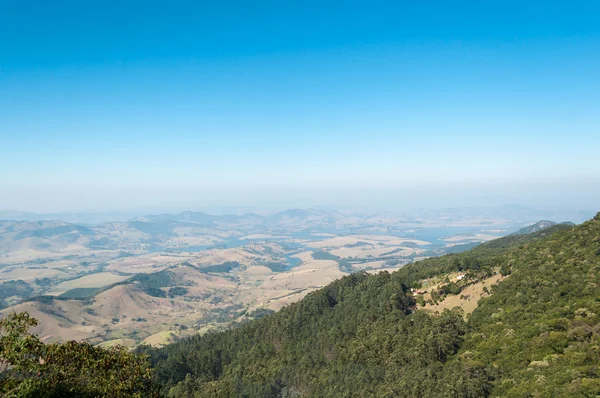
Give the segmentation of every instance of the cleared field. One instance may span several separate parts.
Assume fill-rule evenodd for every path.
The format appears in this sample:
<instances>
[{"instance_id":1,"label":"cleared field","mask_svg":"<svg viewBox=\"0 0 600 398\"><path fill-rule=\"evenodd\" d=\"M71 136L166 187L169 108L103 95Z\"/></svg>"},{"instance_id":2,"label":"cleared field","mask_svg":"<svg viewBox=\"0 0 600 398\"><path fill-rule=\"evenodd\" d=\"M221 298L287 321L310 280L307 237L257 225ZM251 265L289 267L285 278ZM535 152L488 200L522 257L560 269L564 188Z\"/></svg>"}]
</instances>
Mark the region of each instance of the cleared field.
<instances>
[{"instance_id":1,"label":"cleared field","mask_svg":"<svg viewBox=\"0 0 600 398\"><path fill-rule=\"evenodd\" d=\"M354 264L352 265L353 271L357 271L362 270L368 268L372 268L376 269L384 267L386 261L384 260L381 260L377 261L373 261L361 263Z\"/></svg>"},{"instance_id":2,"label":"cleared field","mask_svg":"<svg viewBox=\"0 0 600 398\"><path fill-rule=\"evenodd\" d=\"M57 285L55 289L57 291L64 291L76 288L97 288L107 286L119 282L126 280L130 276L123 276L108 272L102 272L84 276L83 277L63 282Z\"/></svg>"},{"instance_id":3,"label":"cleared field","mask_svg":"<svg viewBox=\"0 0 600 398\"><path fill-rule=\"evenodd\" d=\"M276 274L264 282L261 286L262 289L296 290L300 289L325 286L334 280L340 278L346 274L339 270L337 262L330 260L314 260L305 263L301 266L297 267L290 271Z\"/></svg>"},{"instance_id":4,"label":"cleared field","mask_svg":"<svg viewBox=\"0 0 600 398\"><path fill-rule=\"evenodd\" d=\"M264 302L264 307L272 310L277 311L286 306L300 300L305 296L311 292L317 290L317 288L309 288L301 290L292 292L282 297L276 298L269 300L265 303Z\"/></svg>"},{"instance_id":5,"label":"cleared field","mask_svg":"<svg viewBox=\"0 0 600 398\"><path fill-rule=\"evenodd\" d=\"M251 264L259 255L252 254L242 248L230 248L232 249L216 250L211 250L204 252L198 254L195 260L199 265L210 265L221 264L230 261L236 261L242 264Z\"/></svg>"},{"instance_id":6,"label":"cleared field","mask_svg":"<svg viewBox=\"0 0 600 398\"><path fill-rule=\"evenodd\" d=\"M413 243L419 245L427 245L431 243L423 240L404 238L400 238L396 236L388 235L356 235L355 238L363 240L367 240L383 242L389 245L395 245L408 242L409 243Z\"/></svg>"},{"instance_id":7,"label":"cleared field","mask_svg":"<svg viewBox=\"0 0 600 398\"><path fill-rule=\"evenodd\" d=\"M97 346L104 348L107 348L116 346L133 347L136 345L136 341L132 339L114 339L97 344Z\"/></svg>"},{"instance_id":8,"label":"cleared field","mask_svg":"<svg viewBox=\"0 0 600 398\"><path fill-rule=\"evenodd\" d=\"M435 312L441 312L445 309L451 309L457 307L461 307L464 311L465 315L472 313L477 308L478 302L481 298L490 295L484 292L484 287L489 288L493 284L497 283L504 279L500 274L497 274L483 281L470 285L462 290L462 292L458 295L449 295L441 302L436 305L431 305L427 304L424 308L425 310ZM427 300L429 295L425 295Z\"/></svg>"},{"instance_id":9,"label":"cleared field","mask_svg":"<svg viewBox=\"0 0 600 398\"><path fill-rule=\"evenodd\" d=\"M19 269L14 269L7 272L0 272L0 281L11 280L19 280L29 281L33 280L37 278L52 278L61 275L61 272L53 269L39 268L17 268Z\"/></svg>"},{"instance_id":10,"label":"cleared field","mask_svg":"<svg viewBox=\"0 0 600 398\"><path fill-rule=\"evenodd\" d=\"M498 236L491 235L485 234L473 234L475 235L465 236L464 235L454 236L449 238L443 239L446 242L454 242L475 241L487 241L492 240L498 238Z\"/></svg>"},{"instance_id":11,"label":"cleared field","mask_svg":"<svg viewBox=\"0 0 600 398\"><path fill-rule=\"evenodd\" d=\"M358 239L357 237L351 236L340 236L338 237L329 238L321 241L307 242L306 246L313 248L339 247L347 245L353 245L359 242L364 242L365 240Z\"/></svg>"},{"instance_id":12,"label":"cleared field","mask_svg":"<svg viewBox=\"0 0 600 398\"><path fill-rule=\"evenodd\" d=\"M36 302L30 302L19 304L8 309L0 311L3 316L13 312L27 312L39 321L39 325L31 329L32 332L38 334L44 342L54 341L83 340L94 336L93 332L79 330L80 323L71 320L76 319L80 321L87 318L83 316L79 302L75 301L56 301L51 304L44 304Z\"/></svg>"},{"instance_id":13,"label":"cleared field","mask_svg":"<svg viewBox=\"0 0 600 398\"><path fill-rule=\"evenodd\" d=\"M395 237L392 239L384 241L385 244L391 246L400 246L406 244L412 244L420 246L425 246L431 244L431 242L426 241L422 240L412 239L397 238Z\"/></svg>"},{"instance_id":14,"label":"cleared field","mask_svg":"<svg viewBox=\"0 0 600 398\"><path fill-rule=\"evenodd\" d=\"M388 246L384 247L373 248L372 246L361 246L357 247L345 247L337 249L331 250L330 253L337 256L342 257L356 257L360 258L377 257L384 256L394 251L393 255L405 257L415 253L415 249L405 248L397 248ZM397 251L394 249L401 249Z\"/></svg>"},{"instance_id":15,"label":"cleared field","mask_svg":"<svg viewBox=\"0 0 600 398\"><path fill-rule=\"evenodd\" d=\"M4 254L0 258L0 262L4 263L23 262L31 260L42 259L50 259L63 257L65 255L62 253L50 252L31 249L26 248L21 249Z\"/></svg>"},{"instance_id":16,"label":"cleared field","mask_svg":"<svg viewBox=\"0 0 600 398\"><path fill-rule=\"evenodd\" d=\"M172 338L178 334L172 331L161 331L150 336L143 340L141 344L146 344L155 347L161 347L168 344L172 342Z\"/></svg>"},{"instance_id":17,"label":"cleared field","mask_svg":"<svg viewBox=\"0 0 600 398\"><path fill-rule=\"evenodd\" d=\"M111 261L108 269L132 274L137 273L149 273L158 271L176 263L185 261L190 257L180 257L174 258L166 256L158 256L154 254L152 255L148 255L133 257L129 257L117 260Z\"/></svg>"},{"instance_id":18,"label":"cleared field","mask_svg":"<svg viewBox=\"0 0 600 398\"><path fill-rule=\"evenodd\" d=\"M379 274L381 272L387 272L391 273L400 269L403 266L398 266L400 267L395 267L379 269L366 270L365 272L366 272L373 275Z\"/></svg>"}]
</instances>

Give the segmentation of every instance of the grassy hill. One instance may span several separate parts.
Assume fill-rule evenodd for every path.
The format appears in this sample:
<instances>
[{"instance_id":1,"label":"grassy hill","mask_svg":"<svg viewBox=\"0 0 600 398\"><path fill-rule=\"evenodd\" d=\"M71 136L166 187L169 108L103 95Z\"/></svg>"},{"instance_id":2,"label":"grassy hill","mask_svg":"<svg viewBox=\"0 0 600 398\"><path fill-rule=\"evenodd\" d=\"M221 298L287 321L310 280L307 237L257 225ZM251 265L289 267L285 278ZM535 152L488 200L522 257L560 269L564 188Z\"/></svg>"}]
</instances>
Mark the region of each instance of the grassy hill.
<instances>
[{"instance_id":1,"label":"grassy hill","mask_svg":"<svg viewBox=\"0 0 600 398\"><path fill-rule=\"evenodd\" d=\"M272 315L225 332L191 338L158 350L146 348L142 350L150 354L158 378L172 397L343 397L594 397L600 394L600 274L600 212L595 218L579 226L557 225L532 234L511 236L481 245L469 251L414 263L392 274L385 272L373 276L363 273L347 276ZM503 281L491 287L490 295L481 299L469 318L459 309L435 313L416 305L419 298L410 293L432 278L441 278L452 273L464 275L460 283L450 282L431 291L432 300L441 301L448 295L459 295L464 288L499 272L504 276Z\"/></svg>"}]
</instances>

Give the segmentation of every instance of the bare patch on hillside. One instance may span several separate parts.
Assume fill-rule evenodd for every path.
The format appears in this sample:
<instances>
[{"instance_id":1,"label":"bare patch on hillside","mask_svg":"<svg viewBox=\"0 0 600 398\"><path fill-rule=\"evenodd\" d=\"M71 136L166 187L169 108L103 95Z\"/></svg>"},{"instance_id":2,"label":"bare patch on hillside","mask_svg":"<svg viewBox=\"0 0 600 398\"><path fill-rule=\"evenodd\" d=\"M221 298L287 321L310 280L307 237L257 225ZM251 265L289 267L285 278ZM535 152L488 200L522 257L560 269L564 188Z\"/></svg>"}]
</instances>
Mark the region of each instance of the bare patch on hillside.
<instances>
[{"instance_id":1,"label":"bare patch on hillside","mask_svg":"<svg viewBox=\"0 0 600 398\"><path fill-rule=\"evenodd\" d=\"M477 307L478 303L481 298L489 296L491 291L491 286L500 282L505 278L501 274L496 274L491 277L479 282L467 286L457 295L447 295L444 300L433 305L427 304L422 308L427 311L436 312L441 312L446 309L451 309L459 306L464 311L465 315L471 314ZM431 294L425 294L425 300L431 299ZM431 288L437 288L441 284L437 284Z\"/></svg>"}]
</instances>

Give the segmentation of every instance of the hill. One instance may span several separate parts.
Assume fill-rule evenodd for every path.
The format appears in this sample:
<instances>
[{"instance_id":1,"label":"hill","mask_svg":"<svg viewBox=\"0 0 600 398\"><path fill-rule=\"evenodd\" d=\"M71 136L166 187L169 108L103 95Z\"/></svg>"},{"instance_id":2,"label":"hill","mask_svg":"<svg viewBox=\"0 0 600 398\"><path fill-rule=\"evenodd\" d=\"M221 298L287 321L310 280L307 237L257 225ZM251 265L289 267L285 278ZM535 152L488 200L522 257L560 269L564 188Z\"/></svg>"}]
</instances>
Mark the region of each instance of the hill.
<instances>
[{"instance_id":1,"label":"hill","mask_svg":"<svg viewBox=\"0 0 600 398\"><path fill-rule=\"evenodd\" d=\"M543 221L539 221L534 224L520 229L513 234L520 235L534 233L550 227L557 224L555 222L547 220L541 220Z\"/></svg>"},{"instance_id":2,"label":"hill","mask_svg":"<svg viewBox=\"0 0 600 398\"><path fill-rule=\"evenodd\" d=\"M159 380L173 397L337 397L342 396L371 397L590 397L600 395L600 295L598 291L600 264L600 212L595 218L579 226L556 226L527 235L510 236L477 247L469 251L413 263L391 274L384 272L374 275L361 273L345 276L275 314L228 331L187 339L159 350L144 349L151 357ZM462 292L495 276L502 275L502 281L486 288L470 317L459 308L435 313L436 305L451 297L461 295L460 300L467 301ZM415 291L428 285L428 300ZM456 282L448 277L457 274L462 278Z\"/></svg>"},{"instance_id":3,"label":"hill","mask_svg":"<svg viewBox=\"0 0 600 398\"><path fill-rule=\"evenodd\" d=\"M563 222L559 224L555 222L547 220L541 220L532 225L522 228L512 234L515 235L524 235L534 233L551 227L557 225L563 225L572 226L576 224L569 222Z\"/></svg>"}]
</instances>

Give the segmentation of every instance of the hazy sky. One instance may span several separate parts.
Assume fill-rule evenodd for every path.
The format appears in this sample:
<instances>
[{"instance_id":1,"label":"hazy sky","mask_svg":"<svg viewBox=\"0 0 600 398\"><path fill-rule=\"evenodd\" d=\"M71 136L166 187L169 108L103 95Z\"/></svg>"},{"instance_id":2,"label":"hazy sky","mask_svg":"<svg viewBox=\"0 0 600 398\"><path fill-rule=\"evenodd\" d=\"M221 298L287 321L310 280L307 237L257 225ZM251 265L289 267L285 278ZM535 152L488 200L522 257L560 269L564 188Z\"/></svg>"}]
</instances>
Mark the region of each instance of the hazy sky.
<instances>
[{"instance_id":1,"label":"hazy sky","mask_svg":"<svg viewBox=\"0 0 600 398\"><path fill-rule=\"evenodd\" d=\"M323 203L396 205L458 205L515 203L590 206L600 205L600 8L598 1L389 1L297 1L184 2L170 1L4 1L0 6L0 209L47 211L152 208L194 208L218 204L288 203L293 206Z\"/></svg>"}]
</instances>

